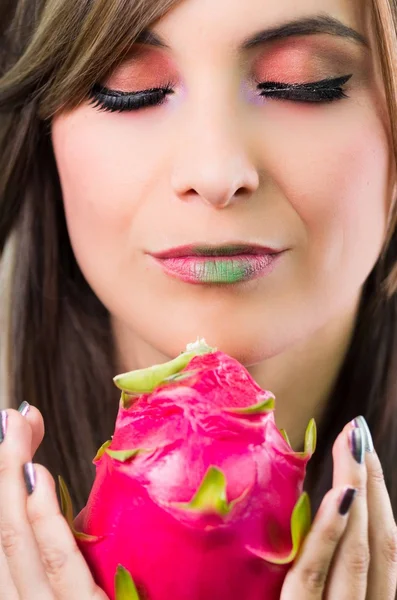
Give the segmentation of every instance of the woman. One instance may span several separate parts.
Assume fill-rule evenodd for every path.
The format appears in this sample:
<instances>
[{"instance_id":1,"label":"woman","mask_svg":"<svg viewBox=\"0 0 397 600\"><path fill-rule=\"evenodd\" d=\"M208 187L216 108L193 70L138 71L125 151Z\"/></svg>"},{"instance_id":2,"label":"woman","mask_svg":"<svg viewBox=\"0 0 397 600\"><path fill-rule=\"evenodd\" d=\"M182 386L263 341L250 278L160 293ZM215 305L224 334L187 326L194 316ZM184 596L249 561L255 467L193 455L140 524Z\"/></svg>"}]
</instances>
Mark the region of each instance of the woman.
<instances>
[{"instance_id":1,"label":"woman","mask_svg":"<svg viewBox=\"0 0 397 600\"><path fill-rule=\"evenodd\" d=\"M53 477L61 473L71 488L76 513L85 503L93 480L92 456L113 431L119 396L111 378L118 373L171 359L198 336L241 361L260 385L276 394L276 425L285 428L295 449L302 445L304 430L311 417L316 419L319 439L306 482L316 517L304 549L284 583L282 600L319 599L389 600L395 597L397 576L396 519L397 511L397 320L396 167L397 155L397 8L395 0L268 1L256 0L96 0L3 0L0 10L0 242L2 253L2 413L3 434L0 446L1 599L102 598L59 510ZM237 242L245 245L238 260L160 259L156 255L182 245L228 246L229 255ZM261 257L253 256L252 244L260 244Z\"/></svg>"}]
</instances>

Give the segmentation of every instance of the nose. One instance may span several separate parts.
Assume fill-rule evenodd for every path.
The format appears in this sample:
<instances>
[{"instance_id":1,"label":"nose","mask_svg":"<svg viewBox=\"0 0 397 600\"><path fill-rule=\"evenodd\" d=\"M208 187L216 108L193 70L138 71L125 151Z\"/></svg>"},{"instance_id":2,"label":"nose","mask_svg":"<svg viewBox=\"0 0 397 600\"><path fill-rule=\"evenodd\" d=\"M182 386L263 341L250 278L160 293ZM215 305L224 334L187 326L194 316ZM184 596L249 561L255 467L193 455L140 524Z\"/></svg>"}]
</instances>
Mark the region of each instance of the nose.
<instances>
[{"instance_id":1,"label":"nose","mask_svg":"<svg viewBox=\"0 0 397 600\"><path fill-rule=\"evenodd\" d=\"M200 200L218 209L224 208L238 201L247 200L257 189L259 185L259 176L258 171L249 156L249 152L244 141L241 126L236 126L236 115L232 118L224 115L218 118L201 118L185 120L181 126L182 130L178 136L178 152L173 165L172 186L177 197L184 201Z\"/></svg>"}]
</instances>

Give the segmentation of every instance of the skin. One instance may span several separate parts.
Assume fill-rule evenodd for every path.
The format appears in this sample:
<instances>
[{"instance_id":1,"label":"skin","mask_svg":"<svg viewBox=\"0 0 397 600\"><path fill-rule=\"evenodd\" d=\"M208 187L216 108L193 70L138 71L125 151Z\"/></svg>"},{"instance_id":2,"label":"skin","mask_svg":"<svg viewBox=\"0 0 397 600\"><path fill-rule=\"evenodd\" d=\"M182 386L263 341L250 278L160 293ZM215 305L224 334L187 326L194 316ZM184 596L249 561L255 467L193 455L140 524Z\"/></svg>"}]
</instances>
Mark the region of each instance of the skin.
<instances>
[{"instance_id":1,"label":"skin","mask_svg":"<svg viewBox=\"0 0 397 600\"><path fill-rule=\"evenodd\" d=\"M318 13L318 0L291 1L185 0L155 25L154 30L166 39L172 50L144 50L140 59L118 68L104 85L127 91L166 82L170 78L176 82L176 92L165 105L133 114L101 113L87 101L71 113L58 115L53 122L52 137L63 193L66 218L76 259L92 288L111 313L121 372L170 360L198 336L241 361L263 388L270 389L277 397L276 424L286 429L294 447L299 446L310 417L320 422L322 411L351 339L362 286L376 262L382 246L395 185L383 84L375 51L366 54L355 44L322 36L290 40L244 54L236 50L243 39L260 29L288 18ZM347 438L352 425L347 424L333 446L334 470L333 488L325 497L303 549L284 583L281 600L365 600L394 600L397 577L397 533L377 453L368 453L362 466L353 459ZM105 599L94 583L60 514L50 473L36 464L37 488L27 499L21 474L21 465L31 460L44 432L42 416L33 406L25 417L9 409L7 434L0 448L0 529L3 551L0 561L0 599ZM272 274L240 288L190 285L167 276L152 264L145 252L201 241L220 243L235 238L290 248ZM261 102L246 90L250 75L302 81L341 76L353 72L347 100L319 106L273 101ZM321 0L321 11L335 16L370 38L374 48L370 16L359 1ZM357 487L358 493L348 517L338 516L337 505L346 486Z\"/></svg>"},{"instance_id":2,"label":"skin","mask_svg":"<svg viewBox=\"0 0 397 600\"><path fill-rule=\"evenodd\" d=\"M267 2L252 0L243 6L237 1L187 0L168 13L153 29L167 41L172 50L141 48L140 56L126 61L102 83L115 90L132 91L175 81L175 92L164 105L133 113L109 113L96 110L88 100L71 113L57 115L52 124L52 139L62 187L68 228L74 252L86 279L111 314L119 357L119 373L172 359L198 336L242 362L260 385L276 394L276 423L287 431L294 447L300 446L310 417L320 423L322 411L349 344L362 286L377 260L384 239L394 180L383 86L376 57L353 43L321 35L286 40L245 53L236 51L243 40L260 29L292 17L318 13L318 0ZM228 286L190 285L166 275L146 253L200 241L222 243L235 238L290 249L272 274L239 288ZM348 99L328 106L259 99L254 87L248 94L249 77L299 83L352 74ZM322 0L321 9L370 37L368 14L359 3L342 0Z\"/></svg>"}]
</instances>

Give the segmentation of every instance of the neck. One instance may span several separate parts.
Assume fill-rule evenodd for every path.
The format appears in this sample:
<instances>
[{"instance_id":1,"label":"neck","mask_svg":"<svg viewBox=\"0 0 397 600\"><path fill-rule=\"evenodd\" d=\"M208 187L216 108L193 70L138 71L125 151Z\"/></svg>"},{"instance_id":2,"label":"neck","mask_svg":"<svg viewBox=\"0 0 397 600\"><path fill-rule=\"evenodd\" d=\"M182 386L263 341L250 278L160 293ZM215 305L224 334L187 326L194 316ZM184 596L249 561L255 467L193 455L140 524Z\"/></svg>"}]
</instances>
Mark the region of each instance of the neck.
<instances>
[{"instance_id":1,"label":"neck","mask_svg":"<svg viewBox=\"0 0 397 600\"><path fill-rule=\"evenodd\" d=\"M303 450L305 432L310 419L314 418L318 427L321 422L333 388L344 361L352 339L358 311L358 302L343 314L339 314L335 319L304 341L285 352L267 360L263 363L248 369L252 376L262 388L271 390L276 398L275 420L278 428L286 430L292 446L297 451Z\"/></svg>"}]
</instances>

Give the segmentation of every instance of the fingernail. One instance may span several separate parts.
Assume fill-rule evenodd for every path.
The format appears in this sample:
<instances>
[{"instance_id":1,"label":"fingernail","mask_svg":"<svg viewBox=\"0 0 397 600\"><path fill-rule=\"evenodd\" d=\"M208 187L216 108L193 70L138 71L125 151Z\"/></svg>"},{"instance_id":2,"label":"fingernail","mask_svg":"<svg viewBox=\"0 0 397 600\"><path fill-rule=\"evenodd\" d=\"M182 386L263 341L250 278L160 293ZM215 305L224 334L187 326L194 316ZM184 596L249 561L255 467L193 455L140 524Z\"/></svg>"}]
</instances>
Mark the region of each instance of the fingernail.
<instances>
[{"instance_id":1,"label":"fingernail","mask_svg":"<svg viewBox=\"0 0 397 600\"><path fill-rule=\"evenodd\" d=\"M7 426L7 412L4 410L0 412L0 443L4 442Z\"/></svg>"},{"instance_id":2,"label":"fingernail","mask_svg":"<svg viewBox=\"0 0 397 600\"><path fill-rule=\"evenodd\" d=\"M28 493L30 496L33 492L35 488L36 482L35 472L34 467L32 462L28 462L23 465L23 474L26 487Z\"/></svg>"},{"instance_id":3,"label":"fingernail","mask_svg":"<svg viewBox=\"0 0 397 600\"><path fill-rule=\"evenodd\" d=\"M348 488L345 492L339 506L339 514L343 516L345 516L349 511L352 505L352 504L357 492L357 489L353 488Z\"/></svg>"},{"instance_id":4,"label":"fingernail","mask_svg":"<svg viewBox=\"0 0 397 600\"><path fill-rule=\"evenodd\" d=\"M18 409L18 413L19 412L23 415L21 416L26 416L30 408L29 402L23 401L20 405Z\"/></svg>"},{"instance_id":5,"label":"fingernail","mask_svg":"<svg viewBox=\"0 0 397 600\"><path fill-rule=\"evenodd\" d=\"M351 431L349 436L350 442L350 447L352 454L355 459L359 464L363 464L364 460L365 452L364 441L362 432L361 428L357 427Z\"/></svg>"},{"instance_id":6,"label":"fingernail","mask_svg":"<svg viewBox=\"0 0 397 600\"><path fill-rule=\"evenodd\" d=\"M368 425L366 420L363 416L359 416L354 419L352 423L355 427L359 427L362 431L364 435L365 451L370 453L374 452L374 446L372 436Z\"/></svg>"}]
</instances>

